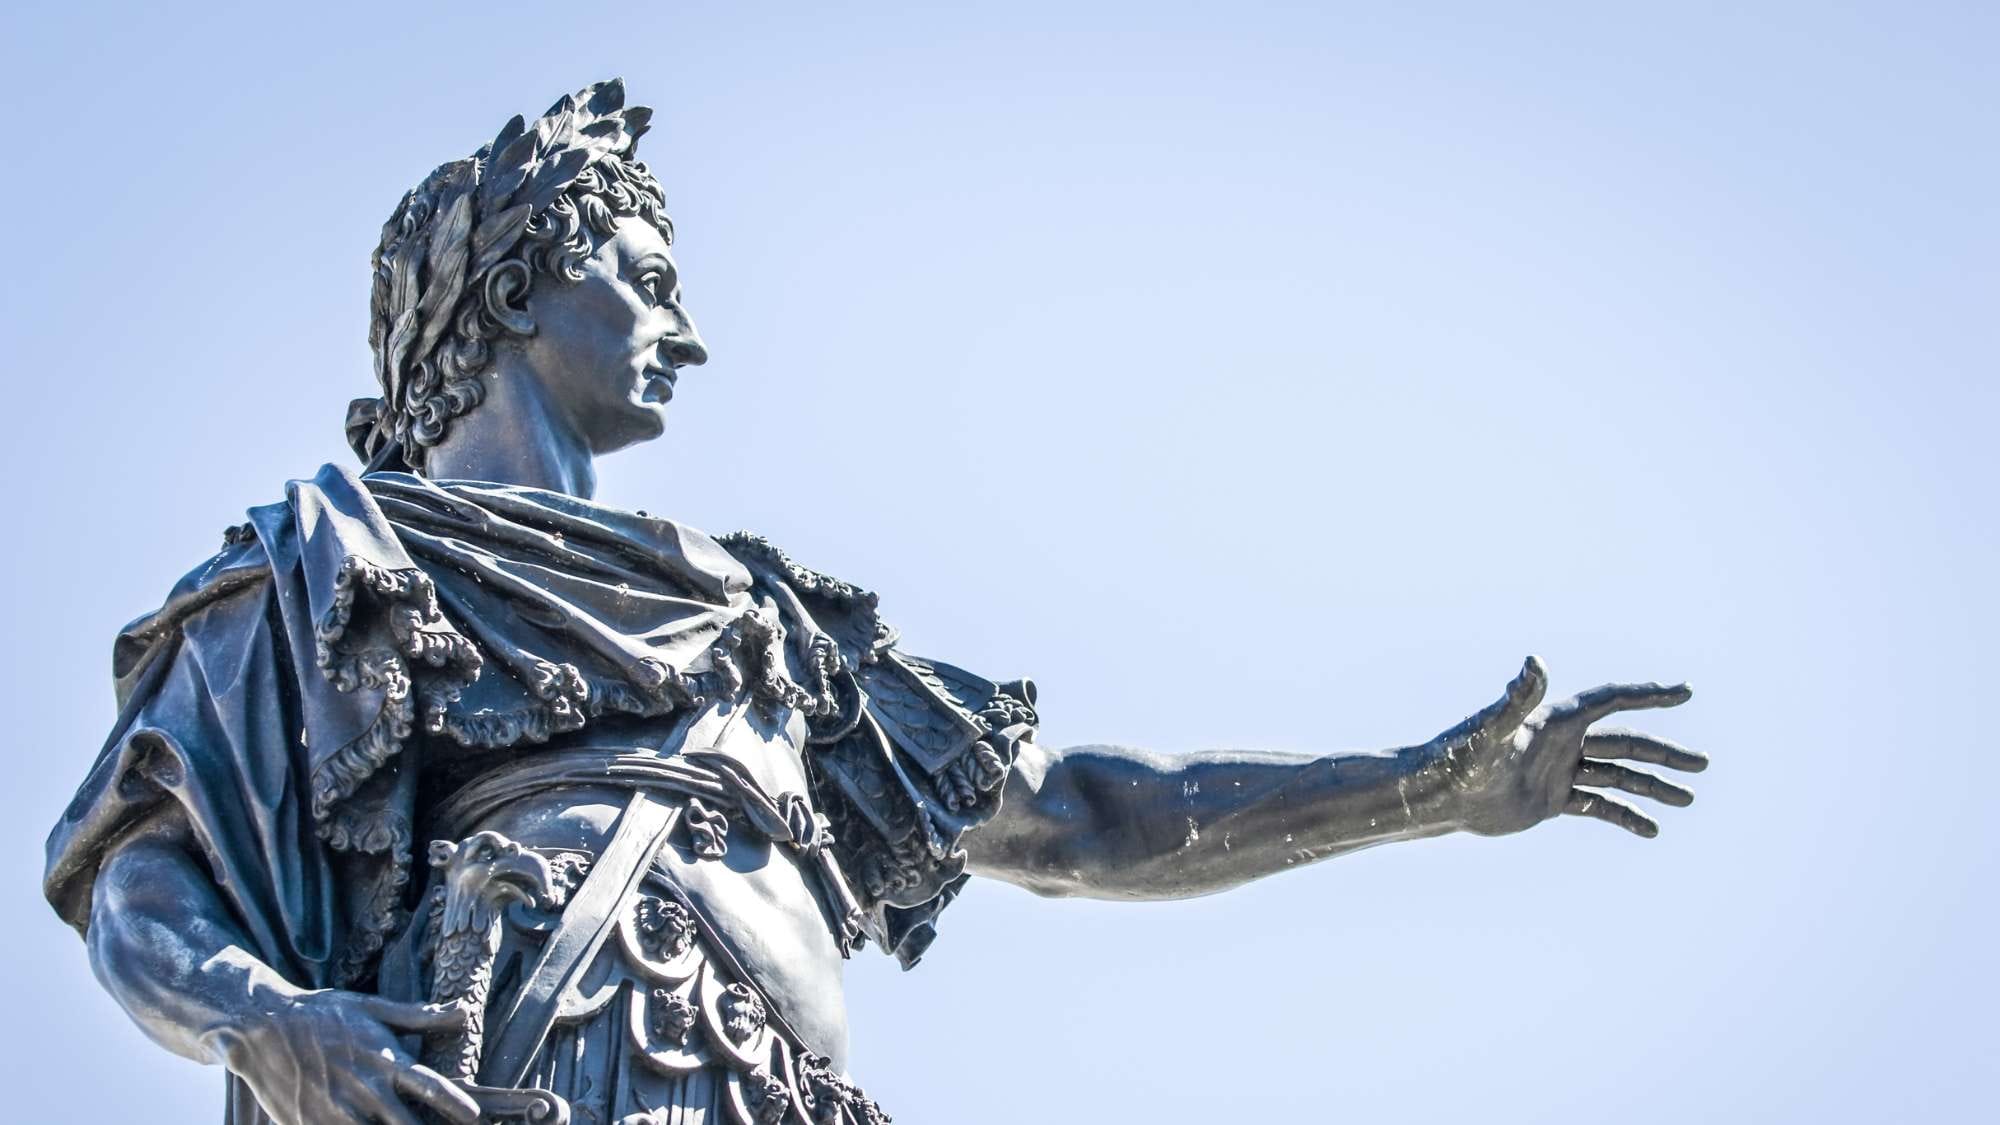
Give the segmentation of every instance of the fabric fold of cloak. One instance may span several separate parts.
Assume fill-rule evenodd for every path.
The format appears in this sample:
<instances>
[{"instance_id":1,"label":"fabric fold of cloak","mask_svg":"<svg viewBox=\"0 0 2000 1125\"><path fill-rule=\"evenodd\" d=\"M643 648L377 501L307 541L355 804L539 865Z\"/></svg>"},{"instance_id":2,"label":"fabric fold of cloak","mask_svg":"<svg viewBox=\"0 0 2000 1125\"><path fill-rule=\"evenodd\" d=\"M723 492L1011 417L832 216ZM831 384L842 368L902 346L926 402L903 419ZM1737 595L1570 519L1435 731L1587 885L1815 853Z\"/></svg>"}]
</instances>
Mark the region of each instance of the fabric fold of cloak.
<instances>
[{"instance_id":1,"label":"fabric fold of cloak","mask_svg":"<svg viewBox=\"0 0 2000 1125\"><path fill-rule=\"evenodd\" d=\"M362 477L330 465L228 532L222 552L179 582L160 609L129 625L113 647L119 716L105 747L48 841L45 893L62 918L85 932L98 862L123 831L170 801L186 816L224 899L267 964L309 988L364 983L384 942L406 918L414 806L426 755L527 751L607 716L666 717L718 700L803 710L810 733L804 752L817 802L835 824L837 856L897 957L913 966L963 879L962 833L993 815L1017 745L1034 726L1032 684L1001 684L898 652L870 593L800 566L763 540L742 533L717 539L686 526L538 489L380 473Z\"/></svg>"}]
</instances>

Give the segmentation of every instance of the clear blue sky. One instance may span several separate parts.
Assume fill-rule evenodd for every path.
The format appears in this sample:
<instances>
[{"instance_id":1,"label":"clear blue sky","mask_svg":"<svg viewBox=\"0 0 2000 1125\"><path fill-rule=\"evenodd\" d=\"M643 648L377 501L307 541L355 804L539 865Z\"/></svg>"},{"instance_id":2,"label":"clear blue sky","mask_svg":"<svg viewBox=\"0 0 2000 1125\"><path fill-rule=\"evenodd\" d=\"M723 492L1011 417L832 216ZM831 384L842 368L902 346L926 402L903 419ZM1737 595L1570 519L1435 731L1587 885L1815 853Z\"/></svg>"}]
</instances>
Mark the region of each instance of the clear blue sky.
<instances>
[{"instance_id":1,"label":"clear blue sky","mask_svg":"<svg viewBox=\"0 0 2000 1125\"><path fill-rule=\"evenodd\" d=\"M15 685L5 855L9 1118L210 1122L220 1076L151 1048L92 982L79 944L38 901L41 842L110 724L109 640L217 546L222 528L343 450L342 409L367 387L367 252L401 191L520 112L611 74L660 112L643 149L668 190L690 299L716 358L682 385L668 439L606 462L602 498L716 529L756 528L805 561L875 588L913 650L1041 684L1048 742L1329 749L1419 742L1488 700L1532 650L1566 693L1609 678L1692 679L1695 703L1647 724L1714 755L1697 800L1650 843L1577 819L1504 840L1454 838L1370 851L1195 903L1069 904L982 885L951 910L930 959L906 976L877 956L851 966L856 1074L904 1122L1347 1120L1642 1123L1966 1120L1988 1110L1995 1041L1994 464L1998 21L1982 4L1122 5L469 4L21 5L0 18L0 79L12 114L0 194L15 260L0 276L1 358L15 415L0 463L12 484L1 679Z\"/></svg>"}]
</instances>

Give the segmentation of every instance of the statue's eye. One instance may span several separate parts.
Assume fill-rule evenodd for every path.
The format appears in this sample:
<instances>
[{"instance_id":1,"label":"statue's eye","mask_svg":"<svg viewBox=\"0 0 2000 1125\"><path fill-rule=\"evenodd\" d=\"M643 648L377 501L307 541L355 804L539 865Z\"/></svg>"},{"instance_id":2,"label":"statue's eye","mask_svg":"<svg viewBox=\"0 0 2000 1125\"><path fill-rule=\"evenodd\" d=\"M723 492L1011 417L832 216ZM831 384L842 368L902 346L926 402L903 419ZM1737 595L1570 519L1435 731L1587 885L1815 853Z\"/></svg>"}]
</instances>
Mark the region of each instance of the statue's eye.
<instances>
[{"instance_id":1,"label":"statue's eye","mask_svg":"<svg viewBox=\"0 0 2000 1125\"><path fill-rule=\"evenodd\" d=\"M673 297L665 276L657 271L648 271L639 278L639 287L652 297L653 304L660 305L673 303Z\"/></svg>"}]
</instances>

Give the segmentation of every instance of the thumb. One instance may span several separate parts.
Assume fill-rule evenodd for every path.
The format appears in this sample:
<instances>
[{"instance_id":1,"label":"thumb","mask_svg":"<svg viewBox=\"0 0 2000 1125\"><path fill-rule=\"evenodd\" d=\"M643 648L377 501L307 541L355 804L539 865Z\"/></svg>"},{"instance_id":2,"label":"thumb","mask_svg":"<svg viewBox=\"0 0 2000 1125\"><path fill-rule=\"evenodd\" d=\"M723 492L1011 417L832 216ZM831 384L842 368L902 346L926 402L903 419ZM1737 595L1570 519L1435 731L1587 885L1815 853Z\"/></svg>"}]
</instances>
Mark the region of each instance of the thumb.
<instances>
[{"instance_id":1,"label":"thumb","mask_svg":"<svg viewBox=\"0 0 2000 1125\"><path fill-rule=\"evenodd\" d=\"M1521 725L1540 703L1547 687L1546 669L1538 657L1528 656L1521 669L1498 700L1477 712L1441 736L1441 740L1447 742L1471 741L1475 745L1483 745L1497 736L1508 734Z\"/></svg>"},{"instance_id":2,"label":"thumb","mask_svg":"<svg viewBox=\"0 0 2000 1125\"><path fill-rule=\"evenodd\" d=\"M1514 680L1509 684L1503 697L1496 706L1498 717L1509 731L1522 724L1542 701L1548 684L1546 667L1538 656L1528 655Z\"/></svg>"},{"instance_id":3,"label":"thumb","mask_svg":"<svg viewBox=\"0 0 2000 1125\"><path fill-rule=\"evenodd\" d=\"M370 1017L387 1026L405 1031L430 1033L462 1030L470 1014L464 1006L397 1001L366 993L357 993L358 1007Z\"/></svg>"}]
</instances>

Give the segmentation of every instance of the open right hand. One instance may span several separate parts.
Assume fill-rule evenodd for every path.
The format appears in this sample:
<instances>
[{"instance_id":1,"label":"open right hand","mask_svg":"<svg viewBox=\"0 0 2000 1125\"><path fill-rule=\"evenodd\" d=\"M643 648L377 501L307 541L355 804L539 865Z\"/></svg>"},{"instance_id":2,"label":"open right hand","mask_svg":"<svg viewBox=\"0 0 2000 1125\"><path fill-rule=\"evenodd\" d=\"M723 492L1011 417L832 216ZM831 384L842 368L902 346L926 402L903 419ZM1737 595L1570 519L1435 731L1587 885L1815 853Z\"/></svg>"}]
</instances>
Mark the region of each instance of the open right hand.
<instances>
[{"instance_id":1,"label":"open right hand","mask_svg":"<svg viewBox=\"0 0 2000 1125\"><path fill-rule=\"evenodd\" d=\"M218 1060L247 1084L262 1107L278 1125L424 1125L418 1106L456 1125L478 1125L480 1108L464 1090L411 1056L397 1039L400 1033L451 1031L465 1018L458 1009L389 1000L369 994L332 989L284 991L251 1014L206 1036Z\"/></svg>"},{"instance_id":2,"label":"open right hand","mask_svg":"<svg viewBox=\"0 0 2000 1125\"><path fill-rule=\"evenodd\" d=\"M1605 820L1645 839L1658 835L1658 825L1650 817L1606 792L1619 790L1681 808L1693 802L1694 793L1664 778L1620 764L1629 760L1691 773L1707 767L1707 757L1661 738L1625 729L1595 730L1591 725L1620 712L1679 706L1692 696L1689 686L1651 683L1603 685L1557 703L1540 706L1548 679L1540 661L1531 656L1501 699L1433 740L1455 786L1455 819L1461 827L1484 836L1517 832L1562 814Z\"/></svg>"}]
</instances>

